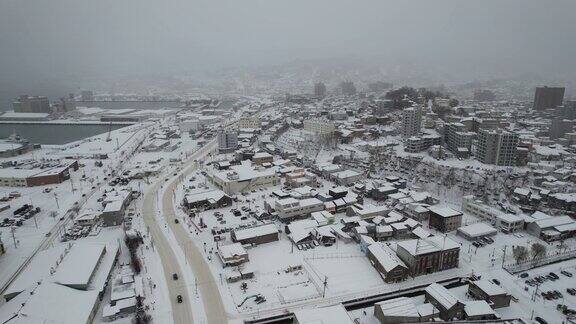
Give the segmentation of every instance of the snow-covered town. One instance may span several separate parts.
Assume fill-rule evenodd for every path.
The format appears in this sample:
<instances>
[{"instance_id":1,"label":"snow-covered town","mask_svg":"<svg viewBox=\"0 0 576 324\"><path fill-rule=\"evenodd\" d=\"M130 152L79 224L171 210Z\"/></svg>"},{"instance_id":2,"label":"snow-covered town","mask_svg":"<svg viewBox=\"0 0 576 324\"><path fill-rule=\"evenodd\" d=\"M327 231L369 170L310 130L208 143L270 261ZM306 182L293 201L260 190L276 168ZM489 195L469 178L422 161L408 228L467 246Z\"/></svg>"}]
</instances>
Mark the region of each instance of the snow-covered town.
<instances>
[{"instance_id":1,"label":"snow-covered town","mask_svg":"<svg viewBox=\"0 0 576 324\"><path fill-rule=\"evenodd\" d=\"M485 0L479 1L438 0L142 1L0 0L0 324L391 324L402 323L523 324L576 324L576 22L576 1Z\"/></svg>"},{"instance_id":2,"label":"snow-covered town","mask_svg":"<svg viewBox=\"0 0 576 324\"><path fill-rule=\"evenodd\" d=\"M573 124L576 102L560 98L557 107L538 107L538 98L551 88L537 88L534 101L492 101L446 97L406 87L361 91L346 82L329 91L319 82L306 94L284 96L264 95L181 100L181 107L151 111L146 117L95 136L61 145L39 145L13 134L2 143L0 259L2 296L1 323L146 323L313 323L402 323L442 321L527 323L537 318L554 323L570 321L576 312L576 286L571 286L576 270L575 159ZM101 113L104 109L79 105L72 110L51 115L49 123L113 123L127 120L125 115L145 115L137 109ZM27 112L12 112L10 116L28 117ZM557 115L565 127L559 129Z\"/></svg>"}]
</instances>

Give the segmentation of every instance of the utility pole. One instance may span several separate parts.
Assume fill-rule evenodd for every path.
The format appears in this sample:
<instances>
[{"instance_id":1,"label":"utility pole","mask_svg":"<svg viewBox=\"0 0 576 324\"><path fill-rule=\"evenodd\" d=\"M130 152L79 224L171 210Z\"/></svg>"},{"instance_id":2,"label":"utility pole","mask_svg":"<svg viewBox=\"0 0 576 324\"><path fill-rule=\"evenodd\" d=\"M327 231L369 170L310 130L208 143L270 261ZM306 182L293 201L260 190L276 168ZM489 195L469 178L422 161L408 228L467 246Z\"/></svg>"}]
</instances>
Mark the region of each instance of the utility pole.
<instances>
[{"instance_id":1,"label":"utility pole","mask_svg":"<svg viewBox=\"0 0 576 324\"><path fill-rule=\"evenodd\" d=\"M56 203L58 210L59 208L59 204L56 192L54 192L54 196Z\"/></svg>"},{"instance_id":2,"label":"utility pole","mask_svg":"<svg viewBox=\"0 0 576 324\"><path fill-rule=\"evenodd\" d=\"M17 248L17 242L15 237L15 233L16 229L13 225L11 228L12 239L13 238L14 247Z\"/></svg>"},{"instance_id":3,"label":"utility pole","mask_svg":"<svg viewBox=\"0 0 576 324\"><path fill-rule=\"evenodd\" d=\"M324 288L323 291L323 299L325 296L325 294L327 286L327 277L326 275L323 283Z\"/></svg>"},{"instance_id":4,"label":"utility pole","mask_svg":"<svg viewBox=\"0 0 576 324\"><path fill-rule=\"evenodd\" d=\"M507 245L504 246L502 261L502 269L504 269L504 265L507 248Z\"/></svg>"}]
</instances>

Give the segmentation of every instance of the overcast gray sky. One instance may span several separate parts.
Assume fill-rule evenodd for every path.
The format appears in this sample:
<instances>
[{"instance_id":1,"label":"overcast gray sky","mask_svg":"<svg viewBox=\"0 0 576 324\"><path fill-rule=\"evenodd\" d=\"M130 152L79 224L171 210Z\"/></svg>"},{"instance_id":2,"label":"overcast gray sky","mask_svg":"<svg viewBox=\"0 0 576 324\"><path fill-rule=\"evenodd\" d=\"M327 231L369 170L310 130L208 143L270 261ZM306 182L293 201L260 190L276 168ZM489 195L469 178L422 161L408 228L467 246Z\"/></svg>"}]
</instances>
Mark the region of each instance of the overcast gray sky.
<instances>
[{"instance_id":1,"label":"overcast gray sky","mask_svg":"<svg viewBox=\"0 0 576 324\"><path fill-rule=\"evenodd\" d=\"M405 58L433 64L469 64L479 69L504 66L514 72L562 73L573 76L576 70L576 0L399 0L395 1L379 0L48 0L0 0L0 88L26 89L29 85L88 77L99 74L135 74L218 68L224 66L280 63L297 58L316 58L352 55L360 57L377 57L382 60Z\"/></svg>"}]
</instances>

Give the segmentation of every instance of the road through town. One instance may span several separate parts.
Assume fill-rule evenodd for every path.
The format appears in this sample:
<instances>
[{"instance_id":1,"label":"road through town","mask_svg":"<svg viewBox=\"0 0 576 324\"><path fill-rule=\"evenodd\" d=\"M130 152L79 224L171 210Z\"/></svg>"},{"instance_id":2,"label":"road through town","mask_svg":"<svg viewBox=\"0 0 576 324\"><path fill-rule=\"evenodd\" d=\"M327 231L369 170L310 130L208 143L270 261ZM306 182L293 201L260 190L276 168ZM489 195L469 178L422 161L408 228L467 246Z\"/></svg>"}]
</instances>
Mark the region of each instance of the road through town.
<instances>
[{"instance_id":1,"label":"road through town","mask_svg":"<svg viewBox=\"0 0 576 324\"><path fill-rule=\"evenodd\" d=\"M143 208L142 212L144 220L148 227L149 231L154 243L154 247L160 256L166 282L170 295L173 320L174 324L188 324L193 323L192 312L185 280L184 276L179 276L179 280L173 280L172 275L174 273L181 274L182 272L175 254L155 217L157 194L162 182L157 182L151 189L147 191L144 197ZM181 295L184 301L183 303L177 303L176 296Z\"/></svg>"},{"instance_id":2,"label":"road through town","mask_svg":"<svg viewBox=\"0 0 576 324\"><path fill-rule=\"evenodd\" d=\"M183 251L187 251L186 256L187 262L195 276L197 281L200 285L200 293L202 298L204 309L208 323L214 324L225 323L228 321L219 291L215 280L203 255L195 244L184 226L179 225L172 221L167 221L170 227ZM165 217L174 219L175 215L175 208L173 198L173 193L178 183L178 177L168 184L162 198L162 207ZM195 159L199 159L205 156L217 147L216 141L212 141L200 150L192 155L192 165L183 170L184 177L196 170Z\"/></svg>"}]
</instances>

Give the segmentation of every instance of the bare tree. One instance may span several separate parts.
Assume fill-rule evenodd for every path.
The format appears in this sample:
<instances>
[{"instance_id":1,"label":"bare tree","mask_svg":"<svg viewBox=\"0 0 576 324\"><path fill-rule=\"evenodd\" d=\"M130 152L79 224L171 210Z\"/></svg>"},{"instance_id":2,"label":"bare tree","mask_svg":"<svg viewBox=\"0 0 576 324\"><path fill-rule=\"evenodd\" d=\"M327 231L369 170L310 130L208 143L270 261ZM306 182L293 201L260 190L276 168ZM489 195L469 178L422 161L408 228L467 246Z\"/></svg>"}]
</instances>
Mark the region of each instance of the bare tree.
<instances>
[{"instance_id":1,"label":"bare tree","mask_svg":"<svg viewBox=\"0 0 576 324\"><path fill-rule=\"evenodd\" d=\"M528 250L526 247L522 246L517 246L513 248L513 256L517 264L527 259L529 255Z\"/></svg>"},{"instance_id":2,"label":"bare tree","mask_svg":"<svg viewBox=\"0 0 576 324\"><path fill-rule=\"evenodd\" d=\"M531 252L533 260L539 259L543 257L546 253L546 246L540 243L533 243L531 247Z\"/></svg>"}]
</instances>

